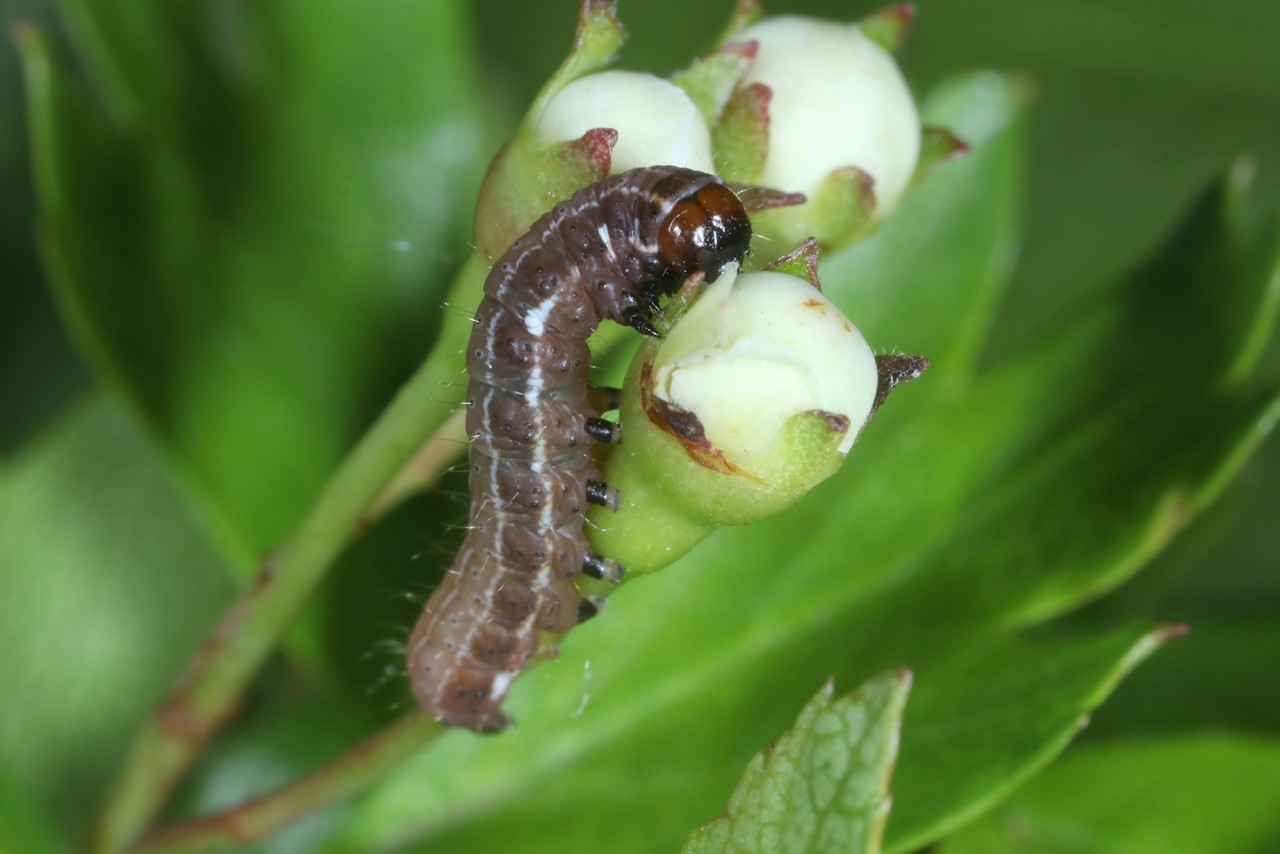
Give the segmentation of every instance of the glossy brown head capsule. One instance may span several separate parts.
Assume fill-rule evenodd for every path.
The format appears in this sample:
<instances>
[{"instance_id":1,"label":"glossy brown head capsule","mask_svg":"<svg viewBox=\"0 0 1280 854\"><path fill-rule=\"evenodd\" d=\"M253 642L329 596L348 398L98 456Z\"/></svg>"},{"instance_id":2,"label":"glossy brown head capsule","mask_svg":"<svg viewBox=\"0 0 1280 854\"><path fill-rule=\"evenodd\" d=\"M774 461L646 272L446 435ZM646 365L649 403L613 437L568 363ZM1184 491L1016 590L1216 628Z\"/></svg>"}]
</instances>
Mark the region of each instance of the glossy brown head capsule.
<instances>
[{"instance_id":1,"label":"glossy brown head capsule","mask_svg":"<svg viewBox=\"0 0 1280 854\"><path fill-rule=\"evenodd\" d=\"M676 203L662 224L659 234L659 253L662 260L685 275L699 270L705 272L708 281L714 281L728 263L741 260L747 252L751 237L750 221L740 200L726 185L711 182Z\"/></svg>"}]
</instances>

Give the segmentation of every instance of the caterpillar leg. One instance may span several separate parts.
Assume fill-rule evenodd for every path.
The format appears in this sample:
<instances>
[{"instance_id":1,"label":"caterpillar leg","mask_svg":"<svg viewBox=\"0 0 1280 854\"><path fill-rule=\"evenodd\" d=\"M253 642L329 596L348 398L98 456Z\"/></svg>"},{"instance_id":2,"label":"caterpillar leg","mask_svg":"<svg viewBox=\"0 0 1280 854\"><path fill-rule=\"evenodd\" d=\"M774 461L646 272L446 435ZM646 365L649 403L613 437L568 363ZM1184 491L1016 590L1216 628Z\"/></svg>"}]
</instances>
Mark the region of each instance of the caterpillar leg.
<instances>
[{"instance_id":1,"label":"caterpillar leg","mask_svg":"<svg viewBox=\"0 0 1280 854\"><path fill-rule=\"evenodd\" d=\"M620 425L601 418L587 418L584 425L585 432L594 440L605 444L616 444L620 442L621 436Z\"/></svg>"},{"instance_id":2,"label":"caterpillar leg","mask_svg":"<svg viewBox=\"0 0 1280 854\"><path fill-rule=\"evenodd\" d=\"M595 553L587 552L584 559L583 573L589 577L613 583L619 583L626 570L621 564Z\"/></svg>"},{"instance_id":3,"label":"caterpillar leg","mask_svg":"<svg viewBox=\"0 0 1280 854\"><path fill-rule=\"evenodd\" d=\"M509 715L499 712L494 715L479 722L474 728L475 731L484 734L496 734L515 724L515 719Z\"/></svg>"},{"instance_id":4,"label":"caterpillar leg","mask_svg":"<svg viewBox=\"0 0 1280 854\"><path fill-rule=\"evenodd\" d=\"M642 302L650 315L656 314L661 309L661 295L658 289L654 288L642 288L640 292L640 297Z\"/></svg>"},{"instance_id":5,"label":"caterpillar leg","mask_svg":"<svg viewBox=\"0 0 1280 854\"><path fill-rule=\"evenodd\" d=\"M622 323L649 337L662 337L661 333L652 324L642 308L637 305L632 305L623 310L620 316Z\"/></svg>"},{"instance_id":6,"label":"caterpillar leg","mask_svg":"<svg viewBox=\"0 0 1280 854\"><path fill-rule=\"evenodd\" d=\"M620 509L620 492L616 487L612 487L603 481L595 480L587 480L585 489L587 502L606 507L616 512Z\"/></svg>"},{"instance_id":7,"label":"caterpillar leg","mask_svg":"<svg viewBox=\"0 0 1280 854\"><path fill-rule=\"evenodd\" d=\"M604 598L597 596L589 596L584 598L578 609L577 620L580 625L582 623L597 615L604 606Z\"/></svg>"}]
</instances>

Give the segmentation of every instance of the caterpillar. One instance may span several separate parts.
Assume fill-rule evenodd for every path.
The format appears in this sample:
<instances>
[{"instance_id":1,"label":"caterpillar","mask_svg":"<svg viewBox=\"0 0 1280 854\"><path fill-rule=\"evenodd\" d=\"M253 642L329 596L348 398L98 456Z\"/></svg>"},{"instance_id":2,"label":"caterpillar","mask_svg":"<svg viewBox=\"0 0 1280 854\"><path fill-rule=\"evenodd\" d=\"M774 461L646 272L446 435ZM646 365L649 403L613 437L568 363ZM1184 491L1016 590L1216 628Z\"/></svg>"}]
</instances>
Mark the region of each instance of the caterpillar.
<instances>
[{"instance_id":1,"label":"caterpillar","mask_svg":"<svg viewBox=\"0 0 1280 854\"><path fill-rule=\"evenodd\" d=\"M601 481L590 455L592 442L619 442L619 426L600 417L602 405L587 384L590 354L586 341L605 317L652 337L659 334L650 321L662 296L671 294L691 274L702 271L710 281L747 253L751 226L740 198L715 176L683 168L661 166L636 169L590 184L547 212L496 261L486 280L467 351L466 427L469 438L470 524L459 551L410 634L407 657L410 685L420 707L446 725L488 733L503 730L512 720L499 709L509 687L537 651L542 632L562 633L596 612L598 604L579 595L572 581L579 574L617 581L624 568L589 550L583 529L586 501L618 509L619 493Z\"/></svg>"}]
</instances>

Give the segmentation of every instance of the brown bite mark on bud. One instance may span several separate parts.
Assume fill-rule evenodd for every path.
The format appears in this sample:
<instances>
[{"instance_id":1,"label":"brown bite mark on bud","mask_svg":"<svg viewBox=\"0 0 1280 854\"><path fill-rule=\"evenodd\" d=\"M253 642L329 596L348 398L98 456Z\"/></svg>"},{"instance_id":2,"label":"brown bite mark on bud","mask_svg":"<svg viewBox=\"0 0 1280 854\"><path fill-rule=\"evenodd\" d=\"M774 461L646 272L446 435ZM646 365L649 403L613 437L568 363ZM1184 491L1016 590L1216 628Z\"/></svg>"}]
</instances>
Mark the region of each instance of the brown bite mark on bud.
<instances>
[{"instance_id":1,"label":"brown bite mark on bud","mask_svg":"<svg viewBox=\"0 0 1280 854\"><path fill-rule=\"evenodd\" d=\"M702 424L695 413L658 397L653 391L652 365L646 362L641 368L640 397L641 406L652 423L679 442L689 457L700 466L722 474L729 474L758 481L760 479L729 461L724 452L714 446L707 437Z\"/></svg>"}]
</instances>

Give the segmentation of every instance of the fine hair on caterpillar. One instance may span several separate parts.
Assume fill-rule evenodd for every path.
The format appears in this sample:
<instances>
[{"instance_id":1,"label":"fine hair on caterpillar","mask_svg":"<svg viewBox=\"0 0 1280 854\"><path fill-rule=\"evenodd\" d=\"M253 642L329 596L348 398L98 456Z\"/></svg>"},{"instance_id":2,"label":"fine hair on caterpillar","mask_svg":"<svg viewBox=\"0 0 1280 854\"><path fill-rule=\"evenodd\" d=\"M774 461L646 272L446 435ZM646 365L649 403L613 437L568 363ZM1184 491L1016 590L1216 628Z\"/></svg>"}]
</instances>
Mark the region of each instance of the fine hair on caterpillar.
<instances>
[{"instance_id":1,"label":"fine hair on caterpillar","mask_svg":"<svg viewBox=\"0 0 1280 854\"><path fill-rule=\"evenodd\" d=\"M510 685L537 651L542 632L563 633L599 607L579 595L572 580L581 573L617 581L623 568L588 549L583 527L588 502L618 508L619 493L601 481L589 454L594 442L619 442L619 426L599 417L609 402L587 386L591 355L586 342L601 320L610 319L650 336L659 334L650 321L661 300L698 271L711 280L746 254L752 231L739 198L715 176L683 168L663 166L637 169L591 184L555 206L498 258L486 280L467 351L466 431L469 438L470 525L459 551L409 636L407 660L411 688L420 706L444 724L495 733L511 722L499 709Z\"/></svg>"}]
</instances>

